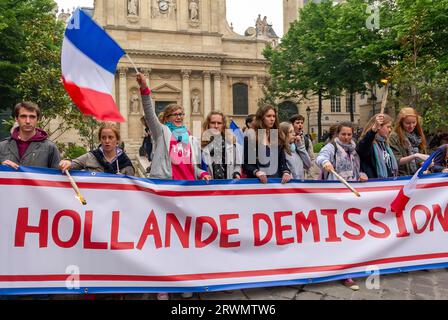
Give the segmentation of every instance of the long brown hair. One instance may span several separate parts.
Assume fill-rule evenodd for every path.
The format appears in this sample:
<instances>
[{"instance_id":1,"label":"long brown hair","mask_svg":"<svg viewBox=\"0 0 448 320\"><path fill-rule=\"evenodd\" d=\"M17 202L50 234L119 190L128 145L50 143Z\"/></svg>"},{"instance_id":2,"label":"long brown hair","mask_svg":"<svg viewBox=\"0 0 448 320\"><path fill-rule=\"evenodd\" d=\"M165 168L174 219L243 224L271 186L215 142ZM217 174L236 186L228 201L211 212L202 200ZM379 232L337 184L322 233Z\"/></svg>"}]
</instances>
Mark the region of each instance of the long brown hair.
<instances>
[{"instance_id":1,"label":"long brown hair","mask_svg":"<svg viewBox=\"0 0 448 320\"><path fill-rule=\"evenodd\" d=\"M270 129L274 129L278 130L279 128L278 113L275 107L271 105L266 105L258 108L258 109L255 116L256 116L256 121L254 129L255 130L257 142L258 142L258 130L261 129L267 130L266 131L268 139L270 135L269 131ZM266 114L269 110L273 110L275 113L275 121L273 127L269 129L264 126L264 121L263 121ZM271 143L271 141L268 142Z\"/></svg>"},{"instance_id":2,"label":"long brown hair","mask_svg":"<svg viewBox=\"0 0 448 320\"><path fill-rule=\"evenodd\" d=\"M405 130L403 127L403 122L406 117L411 116L415 117L417 121L417 124L414 130L416 130L418 135L421 137L422 141L418 148L421 150L426 150L426 139L422 128L422 124L421 118L418 113L414 108L408 107L403 107L400 111L395 122L395 126L394 130L397 134L401 145L407 147L408 141L405 137Z\"/></svg>"},{"instance_id":3,"label":"long brown hair","mask_svg":"<svg viewBox=\"0 0 448 320\"><path fill-rule=\"evenodd\" d=\"M290 129L293 125L289 122L281 122L279 126L279 142L282 148L290 155L292 154L291 147L290 149L290 144L288 140L289 132Z\"/></svg>"},{"instance_id":4,"label":"long brown hair","mask_svg":"<svg viewBox=\"0 0 448 320\"><path fill-rule=\"evenodd\" d=\"M374 124L375 124L376 118L379 114L375 114L374 116L370 118L366 125L365 124L364 129L361 135L360 140L362 140L365 136L369 130L371 130ZM387 114L383 114L384 118L384 122L383 125L394 122L393 121L392 118L388 115Z\"/></svg>"}]
</instances>

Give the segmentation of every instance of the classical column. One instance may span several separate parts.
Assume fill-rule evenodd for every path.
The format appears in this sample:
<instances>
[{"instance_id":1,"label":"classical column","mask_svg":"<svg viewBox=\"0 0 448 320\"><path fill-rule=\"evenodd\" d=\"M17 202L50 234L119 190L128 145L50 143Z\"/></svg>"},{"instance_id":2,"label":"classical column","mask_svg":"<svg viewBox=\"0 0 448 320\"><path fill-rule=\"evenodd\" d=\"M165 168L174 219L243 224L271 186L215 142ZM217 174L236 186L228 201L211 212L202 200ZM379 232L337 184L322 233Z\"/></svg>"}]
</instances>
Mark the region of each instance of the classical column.
<instances>
[{"instance_id":1,"label":"classical column","mask_svg":"<svg viewBox=\"0 0 448 320\"><path fill-rule=\"evenodd\" d=\"M203 72L204 80L204 117L205 117L209 114L211 110L211 106L212 102L211 99L211 75L209 71L205 71Z\"/></svg>"},{"instance_id":2,"label":"classical column","mask_svg":"<svg viewBox=\"0 0 448 320\"><path fill-rule=\"evenodd\" d=\"M214 74L213 72L214 80L214 110L219 111L221 110L221 73L217 72L215 72Z\"/></svg>"},{"instance_id":3,"label":"classical column","mask_svg":"<svg viewBox=\"0 0 448 320\"><path fill-rule=\"evenodd\" d=\"M121 138L123 141L128 139L128 106L127 83L127 68L119 68L119 93L120 99L119 106L121 115L125 118L125 122L120 124L120 128Z\"/></svg>"},{"instance_id":4,"label":"classical column","mask_svg":"<svg viewBox=\"0 0 448 320\"><path fill-rule=\"evenodd\" d=\"M191 70L185 70L185 69L181 71L182 75L182 105L184 109L185 115L185 116L184 120L187 126L189 125L191 112L191 108L190 89L190 78Z\"/></svg>"}]
</instances>

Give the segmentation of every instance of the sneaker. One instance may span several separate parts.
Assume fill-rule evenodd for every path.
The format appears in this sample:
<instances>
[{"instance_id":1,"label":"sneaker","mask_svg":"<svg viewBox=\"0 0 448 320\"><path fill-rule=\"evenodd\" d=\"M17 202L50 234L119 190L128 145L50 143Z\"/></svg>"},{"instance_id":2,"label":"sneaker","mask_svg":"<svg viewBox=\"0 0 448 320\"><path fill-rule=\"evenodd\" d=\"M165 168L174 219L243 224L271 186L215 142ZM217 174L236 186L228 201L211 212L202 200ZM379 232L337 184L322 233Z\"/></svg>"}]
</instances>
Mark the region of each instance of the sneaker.
<instances>
[{"instance_id":1,"label":"sneaker","mask_svg":"<svg viewBox=\"0 0 448 320\"><path fill-rule=\"evenodd\" d=\"M349 278L345 280L344 279L343 285L347 287L354 291L356 291L360 289L360 287L358 285L353 279Z\"/></svg>"},{"instance_id":2,"label":"sneaker","mask_svg":"<svg viewBox=\"0 0 448 320\"><path fill-rule=\"evenodd\" d=\"M157 300L169 300L169 296L168 293L158 293L157 296Z\"/></svg>"},{"instance_id":3,"label":"sneaker","mask_svg":"<svg viewBox=\"0 0 448 320\"><path fill-rule=\"evenodd\" d=\"M185 292L181 294L181 297L186 299L191 298L193 297L193 293L191 292Z\"/></svg>"}]
</instances>

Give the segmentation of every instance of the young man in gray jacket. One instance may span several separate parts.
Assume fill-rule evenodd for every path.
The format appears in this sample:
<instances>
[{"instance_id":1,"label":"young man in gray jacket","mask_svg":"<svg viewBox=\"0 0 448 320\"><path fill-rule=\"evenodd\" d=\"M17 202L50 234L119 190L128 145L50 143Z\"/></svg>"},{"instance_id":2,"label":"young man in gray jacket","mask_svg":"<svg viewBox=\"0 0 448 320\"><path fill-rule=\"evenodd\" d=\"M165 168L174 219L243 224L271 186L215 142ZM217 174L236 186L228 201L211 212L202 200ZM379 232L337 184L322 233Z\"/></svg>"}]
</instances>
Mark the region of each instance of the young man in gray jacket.
<instances>
[{"instance_id":1,"label":"young man in gray jacket","mask_svg":"<svg viewBox=\"0 0 448 320\"><path fill-rule=\"evenodd\" d=\"M14 116L18 126L12 132L10 137L0 142L0 163L11 167L17 170L21 166L28 166L48 168L53 168L57 169L59 167L60 155L58 150L55 144L48 140L48 134L43 130L36 127L41 117L41 113L40 109L36 104L29 102L21 102L14 107Z\"/></svg>"}]
</instances>

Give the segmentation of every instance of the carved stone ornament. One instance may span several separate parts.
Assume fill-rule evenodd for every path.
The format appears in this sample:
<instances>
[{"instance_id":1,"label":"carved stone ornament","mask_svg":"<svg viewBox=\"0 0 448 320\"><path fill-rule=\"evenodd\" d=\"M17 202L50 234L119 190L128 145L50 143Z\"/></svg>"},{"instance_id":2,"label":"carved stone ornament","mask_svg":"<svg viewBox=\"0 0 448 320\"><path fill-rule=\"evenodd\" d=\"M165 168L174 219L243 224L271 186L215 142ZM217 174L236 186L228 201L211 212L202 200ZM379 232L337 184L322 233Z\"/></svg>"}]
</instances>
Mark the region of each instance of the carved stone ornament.
<instances>
[{"instance_id":1,"label":"carved stone ornament","mask_svg":"<svg viewBox=\"0 0 448 320\"><path fill-rule=\"evenodd\" d=\"M192 104L192 113L195 114L200 114L200 108L201 104L200 95L200 91L197 89L196 89L192 91L191 106Z\"/></svg>"},{"instance_id":2,"label":"carved stone ornament","mask_svg":"<svg viewBox=\"0 0 448 320\"><path fill-rule=\"evenodd\" d=\"M127 0L127 12L128 16L138 16L139 14L139 0Z\"/></svg>"},{"instance_id":3,"label":"carved stone ornament","mask_svg":"<svg viewBox=\"0 0 448 320\"><path fill-rule=\"evenodd\" d=\"M135 114L141 113L140 112L140 104L141 106L139 90L136 88L132 88L130 91L130 113Z\"/></svg>"},{"instance_id":4,"label":"carved stone ornament","mask_svg":"<svg viewBox=\"0 0 448 320\"><path fill-rule=\"evenodd\" d=\"M189 0L188 7L189 19L188 19L190 27L195 27L195 28L200 26L200 5L199 0Z\"/></svg>"},{"instance_id":5,"label":"carved stone ornament","mask_svg":"<svg viewBox=\"0 0 448 320\"><path fill-rule=\"evenodd\" d=\"M177 0L152 0L151 11L153 19L154 18L176 19L177 5Z\"/></svg>"}]
</instances>

